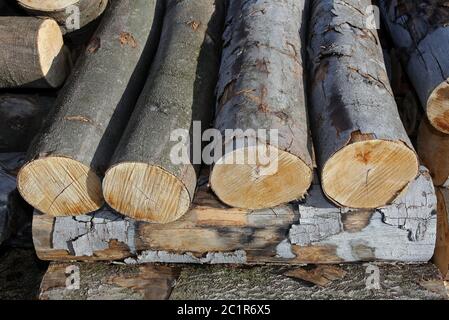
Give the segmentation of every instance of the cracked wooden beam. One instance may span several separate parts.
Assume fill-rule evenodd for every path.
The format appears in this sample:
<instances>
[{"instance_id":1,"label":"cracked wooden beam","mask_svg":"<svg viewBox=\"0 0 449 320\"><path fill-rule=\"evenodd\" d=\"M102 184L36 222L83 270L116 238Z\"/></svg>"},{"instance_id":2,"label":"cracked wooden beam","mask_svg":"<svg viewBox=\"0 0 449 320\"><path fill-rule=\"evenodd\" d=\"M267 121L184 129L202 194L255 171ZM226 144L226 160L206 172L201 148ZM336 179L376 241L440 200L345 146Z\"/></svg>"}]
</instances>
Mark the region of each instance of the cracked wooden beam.
<instances>
[{"instance_id":1,"label":"cracked wooden beam","mask_svg":"<svg viewBox=\"0 0 449 320\"><path fill-rule=\"evenodd\" d=\"M62 34L58 25L53 19L42 19L31 17L0 17L0 37L2 41L0 48L0 88L56 88L62 85L70 71L67 52L64 46Z\"/></svg>"},{"instance_id":2,"label":"cracked wooden beam","mask_svg":"<svg viewBox=\"0 0 449 320\"><path fill-rule=\"evenodd\" d=\"M178 219L187 212L192 202L197 184L197 176L201 162L191 152L191 146L197 143L201 146L201 142L193 139L201 139L201 132L210 127L213 111L214 89L218 73L221 44L220 40L224 16L224 1L190 0L182 1L168 0L160 44L145 87L140 97L135 110L118 147L103 183L103 192L107 203L118 212L136 219L160 223L167 223ZM198 137L191 128L199 123L201 127ZM172 155L176 149L182 154ZM173 133L181 135L173 138ZM201 153L201 149L192 151ZM178 148L186 148L184 152ZM182 159L174 159L177 155Z\"/></svg>"},{"instance_id":3,"label":"cracked wooden beam","mask_svg":"<svg viewBox=\"0 0 449 320\"><path fill-rule=\"evenodd\" d=\"M88 216L55 218L35 213L33 227L33 238L37 253L41 259L62 261L67 260L123 260L129 264L161 262L165 263L230 264L253 264L276 263L281 264L332 263L366 261L384 261L427 262L432 256L435 244L436 220L436 198L432 182L427 170L421 168L420 174L411 185L407 193L394 201L392 205L374 210L356 211L337 207L327 200L318 184L313 185L307 198L302 203L262 210L250 210L231 208L222 204L205 184L199 188L192 209L178 221L167 224L155 224L136 221L105 209Z\"/></svg>"},{"instance_id":4,"label":"cracked wooden beam","mask_svg":"<svg viewBox=\"0 0 449 320\"><path fill-rule=\"evenodd\" d=\"M55 104L55 110L47 120L43 130L30 148L28 162L21 170L18 177L18 188L25 200L41 211L51 215L75 215L89 213L101 207L104 201L101 189L101 179L128 120L138 96L143 86L159 37L160 9L155 0L127 1L113 1L105 13L104 18L78 62L71 77L60 93Z\"/></svg>"},{"instance_id":5,"label":"cracked wooden beam","mask_svg":"<svg viewBox=\"0 0 449 320\"><path fill-rule=\"evenodd\" d=\"M447 59L448 45L449 29L448 25L449 17L446 2L442 0L409 1L405 0L394 0L390 1L380 0L382 14L396 47L400 52L407 72L417 92L431 124L438 130L445 133L449 133L449 59Z\"/></svg>"},{"instance_id":6,"label":"cracked wooden beam","mask_svg":"<svg viewBox=\"0 0 449 320\"><path fill-rule=\"evenodd\" d=\"M316 0L312 2L309 36L309 52L311 83L310 90L311 104L310 113L312 129L323 189L326 195L335 203L344 207L371 209L389 204L405 191L418 172L418 159L401 121L387 74L377 30L370 29L365 25L368 18L367 8L373 3L369 0L356 1Z\"/></svg>"},{"instance_id":7,"label":"cracked wooden beam","mask_svg":"<svg viewBox=\"0 0 449 320\"><path fill-rule=\"evenodd\" d=\"M303 35L305 31L307 0L267 1L251 1L232 0L229 5L223 39L224 43L219 82L217 88L217 101L215 127L220 130L223 138L222 145L223 152L215 160L210 179L212 189L223 202L231 206L247 209L259 209L272 207L305 197L312 180L313 160L308 125L303 77ZM241 130L232 136L227 135L227 130ZM275 134L277 129L277 141L271 140ZM267 130L262 135L258 130Z\"/></svg>"},{"instance_id":8,"label":"cracked wooden beam","mask_svg":"<svg viewBox=\"0 0 449 320\"><path fill-rule=\"evenodd\" d=\"M18 4L31 15L42 17L49 17L55 20L61 27L64 33L76 31L76 27L82 28L99 17L103 13L107 6L109 0L60 0L56 1L52 0L17 0ZM79 21L73 20L79 18Z\"/></svg>"}]
</instances>

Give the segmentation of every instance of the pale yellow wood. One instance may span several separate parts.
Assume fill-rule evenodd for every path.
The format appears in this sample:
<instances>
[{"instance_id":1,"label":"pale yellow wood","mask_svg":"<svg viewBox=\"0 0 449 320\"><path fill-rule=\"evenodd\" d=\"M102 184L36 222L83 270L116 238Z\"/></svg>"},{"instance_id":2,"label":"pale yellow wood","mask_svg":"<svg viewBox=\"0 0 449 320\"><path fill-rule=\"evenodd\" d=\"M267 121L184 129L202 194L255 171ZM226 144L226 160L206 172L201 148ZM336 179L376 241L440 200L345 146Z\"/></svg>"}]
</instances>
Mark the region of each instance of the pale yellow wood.
<instances>
[{"instance_id":1,"label":"pale yellow wood","mask_svg":"<svg viewBox=\"0 0 449 320\"><path fill-rule=\"evenodd\" d=\"M18 0L19 4L24 7L30 9L34 10L51 11L55 11L64 9L69 6L75 4L79 2L79 0Z\"/></svg>"},{"instance_id":2,"label":"pale yellow wood","mask_svg":"<svg viewBox=\"0 0 449 320\"><path fill-rule=\"evenodd\" d=\"M256 209L269 208L295 200L303 198L311 184L312 180L312 169L303 161L299 158L287 152L283 151L271 146L268 146L269 163L266 158L261 165L259 161L257 146L247 146L249 147L239 148L226 154L214 165L210 178L211 188L223 202L233 207L248 209ZM257 161L246 161L252 159Z\"/></svg>"},{"instance_id":3,"label":"pale yellow wood","mask_svg":"<svg viewBox=\"0 0 449 320\"><path fill-rule=\"evenodd\" d=\"M53 87L57 87L63 83L69 71L68 63L62 35L59 25L52 19L45 19L39 29L37 37L37 47L40 65L43 75L47 82Z\"/></svg>"},{"instance_id":4,"label":"pale yellow wood","mask_svg":"<svg viewBox=\"0 0 449 320\"><path fill-rule=\"evenodd\" d=\"M187 212L190 206L191 200L188 190L183 182L167 171L159 167L143 163L133 163L125 162L117 165L107 171L103 184L103 191L106 202L115 210L125 215L138 220L160 223L166 223L174 221L178 219Z\"/></svg>"},{"instance_id":5,"label":"pale yellow wood","mask_svg":"<svg viewBox=\"0 0 449 320\"><path fill-rule=\"evenodd\" d=\"M449 134L449 78L447 81L442 83L437 87L433 91L430 96L427 103L427 116L430 122L435 128L444 133Z\"/></svg>"},{"instance_id":6,"label":"pale yellow wood","mask_svg":"<svg viewBox=\"0 0 449 320\"><path fill-rule=\"evenodd\" d=\"M403 143L383 140L368 140L353 143L346 146L331 157L325 165L321 176L323 190L330 199L341 206L355 208L373 209L387 205L397 198L417 175L419 163L415 152Z\"/></svg>"},{"instance_id":7,"label":"pale yellow wood","mask_svg":"<svg viewBox=\"0 0 449 320\"><path fill-rule=\"evenodd\" d=\"M101 182L99 177L88 167L74 160L61 157L44 157L30 162L21 169L18 175L18 190L27 202L40 211L47 214L55 216L63 216L80 215L92 212L98 210L104 203L101 190Z\"/></svg>"}]
</instances>

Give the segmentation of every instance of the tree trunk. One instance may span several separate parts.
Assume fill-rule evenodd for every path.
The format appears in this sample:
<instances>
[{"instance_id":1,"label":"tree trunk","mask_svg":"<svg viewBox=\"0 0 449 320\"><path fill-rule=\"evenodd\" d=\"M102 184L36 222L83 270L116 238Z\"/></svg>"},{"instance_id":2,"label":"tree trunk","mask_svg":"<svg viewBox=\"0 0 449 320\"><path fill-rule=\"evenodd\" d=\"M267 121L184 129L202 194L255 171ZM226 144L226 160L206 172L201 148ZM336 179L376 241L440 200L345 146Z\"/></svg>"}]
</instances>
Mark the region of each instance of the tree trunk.
<instances>
[{"instance_id":1,"label":"tree trunk","mask_svg":"<svg viewBox=\"0 0 449 320\"><path fill-rule=\"evenodd\" d=\"M387 207L362 211L342 209L328 202L322 192L319 185L313 184L304 203L254 211L227 207L216 198L208 187L206 174L199 179L205 183L198 189L192 209L175 223L159 224L138 221L119 215L107 208L88 216L54 218L36 213L33 220L33 240L39 258L43 260L65 261L122 260L129 264L144 263L250 264L290 264L294 265L312 263L322 264L369 261L428 262L431 258L435 247L436 219L436 200L434 188L428 171L422 168L419 177L414 180L406 194Z\"/></svg>"},{"instance_id":2,"label":"tree trunk","mask_svg":"<svg viewBox=\"0 0 449 320\"><path fill-rule=\"evenodd\" d=\"M418 153L422 162L430 171L435 185L440 186L449 187L449 135L443 133L434 128L427 119L424 119L420 126L418 138Z\"/></svg>"},{"instance_id":3,"label":"tree trunk","mask_svg":"<svg viewBox=\"0 0 449 320\"><path fill-rule=\"evenodd\" d=\"M437 226L437 237L435 251L433 261L437 266L445 279L445 280L449 281L449 219L448 221L449 213L449 190L441 188L437 188L436 192L437 196L438 204L437 216L438 221Z\"/></svg>"},{"instance_id":4,"label":"tree trunk","mask_svg":"<svg viewBox=\"0 0 449 320\"><path fill-rule=\"evenodd\" d=\"M444 0L431 0L419 1L397 0L388 1L380 0L381 12L396 46L400 51L408 74L416 90L425 109L430 122L436 129L445 133L449 133L449 60L446 55L449 50L449 43L447 39L449 35L449 11Z\"/></svg>"},{"instance_id":5,"label":"tree trunk","mask_svg":"<svg viewBox=\"0 0 449 320\"><path fill-rule=\"evenodd\" d=\"M258 209L271 207L303 198L312 181L312 154L308 125L303 78L303 47L300 32L304 34L306 0L270 1L251 1L232 0L229 7L224 36L224 48L217 91L218 96L215 125L224 138L223 145L225 151L214 155L216 161L212 170L210 181L213 190L222 201L231 206L248 209ZM227 130L236 130L232 135L227 134ZM268 134L260 134L258 130L266 130ZM264 152L266 159L262 160L260 152ZM271 140L276 133L278 142Z\"/></svg>"},{"instance_id":6,"label":"tree trunk","mask_svg":"<svg viewBox=\"0 0 449 320\"><path fill-rule=\"evenodd\" d=\"M19 5L23 8L30 14L37 16L46 16L52 18L58 22L64 32L72 32L78 30L77 27L82 28L97 18L103 13L107 6L109 0L60 0L56 1L52 0L18 0ZM79 12L79 21L72 20L78 18L77 15Z\"/></svg>"},{"instance_id":7,"label":"tree trunk","mask_svg":"<svg viewBox=\"0 0 449 320\"><path fill-rule=\"evenodd\" d=\"M2 41L0 48L0 89L7 88L23 87L32 88L55 88L60 86L64 81L69 72L68 62L61 32L59 27L55 21L51 19L40 19L32 17L0 17L0 37Z\"/></svg>"},{"instance_id":8,"label":"tree trunk","mask_svg":"<svg viewBox=\"0 0 449 320\"><path fill-rule=\"evenodd\" d=\"M39 296L39 300L158 300L167 299L176 283L180 271L178 267L144 265L146 266L133 266L113 265L105 263L51 263L45 275L42 280ZM73 280L72 287L66 287L67 280ZM79 290L75 289L79 286Z\"/></svg>"},{"instance_id":9,"label":"tree trunk","mask_svg":"<svg viewBox=\"0 0 449 320\"><path fill-rule=\"evenodd\" d=\"M180 142L172 140L172 136L176 131L183 131L185 141L181 143L186 150L190 148L190 133L193 121L199 121L204 129L210 125L213 110L214 90L219 66L220 40L224 12L221 1L199 0L178 1L170 0L167 5L160 45L145 88L142 93L135 111L113 159L113 166L107 172L103 185L105 199L111 207L125 215L141 220L164 223L176 220L189 209L196 188L198 164L191 158L185 157L180 164L172 156L172 151Z\"/></svg>"},{"instance_id":10,"label":"tree trunk","mask_svg":"<svg viewBox=\"0 0 449 320\"><path fill-rule=\"evenodd\" d=\"M40 129L45 118L53 108L55 98L35 95L7 94L2 94L0 97L0 118L3 124L0 127L0 152L25 152L31 141Z\"/></svg>"},{"instance_id":11,"label":"tree trunk","mask_svg":"<svg viewBox=\"0 0 449 320\"><path fill-rule=\"evenodd\" d=\"M334 0L314 0L313 4L310 29L311 105L310 114L318 162L321 173L322 186L325 193L332 201L341 206L356 208L375 208L391 203L409 184L416 177L418 170L418 160L400 118L387 75L377 31L366 28L366 22L369 17L366 13L371 0L342 2Z\"/></svg>"},{"instance_id":12,"label":"tree trunk","mask_svg":"<svg viewBox=\"0 0 449 320\"><path fill-rule=\"evenodd\" d=\"M44 129L29 150L29 163L20 170L17 187L25 199L36 208L45 213L53 215L77 215L97 210L103 203L100 178L106 169L131 113L136 100L143 86L159 37L159 11L155 0L112 1L102 22L83 55L79 58L73 74L61 92L55 104L55 110L44 125Z\"/></svg>"}]
</instances>

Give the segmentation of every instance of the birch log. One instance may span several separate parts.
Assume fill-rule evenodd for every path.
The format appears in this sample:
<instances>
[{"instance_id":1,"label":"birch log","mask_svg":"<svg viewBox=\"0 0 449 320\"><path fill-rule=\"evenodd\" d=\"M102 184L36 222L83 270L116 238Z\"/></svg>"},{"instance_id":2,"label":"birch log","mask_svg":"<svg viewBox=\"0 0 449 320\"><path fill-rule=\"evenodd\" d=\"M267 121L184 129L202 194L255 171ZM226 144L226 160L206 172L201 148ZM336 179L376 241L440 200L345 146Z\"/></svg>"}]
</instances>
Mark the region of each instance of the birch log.
<instances>
[{"instance_id":1,"label":"birch log","mask_svg":"<svg viewBox=\"0 0 449 320\"><path fill-rule=\"evenodd\" d=\"M228 205L248 209L267 208L298 199L303 198L312 181L312 162L303 79L303 48L300 35L304 30L306 1L289 0L285 1L251 1L233 0L230 4L227 16L224 38L224 47L217 91L218 95L215 126L224 135L224 153L216 158L210 178L211 187L219 198ZM278 143L272 143L273 130L278 130ZM266 130L269 135L258 135L258 130ZM226 135L226 130L236 130L232 136Z\"/></svg>"},{"instance_id":2,"label":"birch log","mask_svg":"<svg viewBox=\"0 0 449 320\"><path fill-rule=\"evenodd\" d=\"M2 124L0 127L0 152L25 152L31 141L38 132L41 127L45 117L50 113L54 103L54 97L49 97L36 95L14 94L2 94L0 97L0 119L2 119Z\"/></svg>"},{"instance_id":3,"label":"birch log","mask_svg":"<svg viewBox=\"0 0 449 320\"><path fill-rule=\"evenodd\" d=\"M321 177L323 190L332 201L341 206L356 208L375 208L391 203L405 189L418 173L418 159L401 121L387 75L381 48L376 30L367 28L366 23L368 18L367 9L371 4L370 0L340 2L335 0L314 0L312 8L310 29L311 102L311 120Z\"/></svg>"},{"instance_id":4,"label":"birch log","mask_svg":"<svg viewBox=\"0 0 449 320\"><path fill-rule=\"evenodd\" d=\"M30 14L37 16L46 16L55 19L62 28L64 32L70 32L75 31L85 26L97 18L103 13L107 6L109 0L29 0L18 0L19 5Z\"/></svg>"},{"instance_id":5,"label":"birch log","mask_svg":"<svg viewBox=\"0 0 449 320\"><path fill-rule=\"evenodd\" d=\"M445 279L445 280L449 281L449 219L448 221L449 213L449 190L441 188L437 188L436 193L438 202L437 219L437 236L436 241L435 252L433 257L433 261L437 266Z\"/></svg>"},{"instance_id":6,"label":"birch log","mask_svg":"<svg viewBox=\"0 0 449 320\"><path fill-rule=\"evenodd\" d=\"M396 47L400 50L408 74L416 90L425 109L430 122L436 129L449 134L449 60L447 56L449 49L449 12L446 0L431 0L419 1L397 0L388 1L380 0L381 10Z\"/></svg>"},{"instance_id":7,"label":"birch log","mask_svg":"<svg viewBox=\"0 0 449 320\"><path fill-rule=\"evenodd\" d=\"M449 135L443 133L434 128L427 119L424 119L420 125L418 137L418 153L424 165L429 168L435 185L438 186L449 187Z\"/></svg>"},{"instance_id":8,"label":"birch log","mask_svg":"<svg viewBox=\"0 0 449 320\"><path fill-rule=\"evenodd\" d=\"M0 52L0 89L7 88L23 87L34 88L55 88L60 86L64 81L69 72L68 62L61 31L59 27L55 21L51 19L40 19L32 17L0 17L0 37L1 41Z\"/></svg>"},{"instance_id":9,"label":"birch log","mask_svg":"<svg viewBox=\"0 0 449 320\"><path fill-rule=\"evenodd\" d=\"M181 144L187 151L190 147L189 131L191 131L193 121L200 121L202 129L209 127L213 110L214 89L218 72L221 43L220 39L223 20L223 2L215 2L208 0L189 0L183 1L169 0L167 5L160 45L145 88L142 93L135 111L115 154L112 167L107 171L103 184L105 199L110 206L125 215L141 220L164 223L176 220L189 209L196 188L198 163L186 156L179 162L172 157L172 152L179 142L171 139L173 132L183 131L185 140Z\"/></svg>"},{"instance_id":10,"label":"birch log","mask_svg":"<svg viewBox=\"0 0 449 320\"><path fill-rule=\"evenodd\" d=\"M145 78L156 47L159 34L156 4L155 0L112 1L101 24L83 54L79 59L73 74L57 99L55 109L44 126L43 131L29 149L29 161L21 170L18 177L18 188L24 198L32 205L45 213L53 215L74 215L91 212L99 208L103 203L100 178L105 170L129 118L136 100L144 84Z\"/></svg>"}]
</instances>

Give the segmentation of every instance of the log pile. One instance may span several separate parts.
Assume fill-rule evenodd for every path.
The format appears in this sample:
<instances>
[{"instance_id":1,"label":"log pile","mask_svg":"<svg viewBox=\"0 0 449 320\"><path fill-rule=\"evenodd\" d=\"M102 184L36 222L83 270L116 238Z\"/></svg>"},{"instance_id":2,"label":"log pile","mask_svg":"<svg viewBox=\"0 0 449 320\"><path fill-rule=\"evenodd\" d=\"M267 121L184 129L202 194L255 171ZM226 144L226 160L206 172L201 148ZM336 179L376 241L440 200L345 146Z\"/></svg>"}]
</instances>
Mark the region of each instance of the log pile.
<instances>
[{"instance_id":1,"label":"log pile","mask_svg":"<svg viewBox=\"0 0 449 320\"><path fill-rule=\"evenodd\" d=\"M444 66L449 62L432 44L445 37L445 14L434 0L417 7L405 1L380 2L399 59L394 55L386 63L378 31L366 25L372 0L282 0L177 1L173 0L71 0L51 1L17 0L28 16L0 17L0 81L0 117L7 119L7 126L0 128L0 152L22 151L33 138L17 180L20 195L35 208L33 237L38 255L42 260L123 260L130 265L149 262L258 264L263 263L303 264L372 261L428 262L435 248L437 199L434 186L449 186L448 142L444 125L446 79ZM71 38L76 31L67 29L68 13L73 6L79 9L81 31L95 30L93 35L79 45ZM416 95L428 114L422 123L414 146L419 120ZM405 67L416 93L396 68L398 59ZM419 42L418 47L400 42L403 32ZM439 225L444 211L439 194ZM426 84L417 78L416 71L426 75ZM436 246L441 249L447 241L443 239ZM441 65L441 72L436 74L435 63ZM427 66L415 56L420 52ZM426 61L431 55L439 62Z\"/></svg>"}]
</instances>

